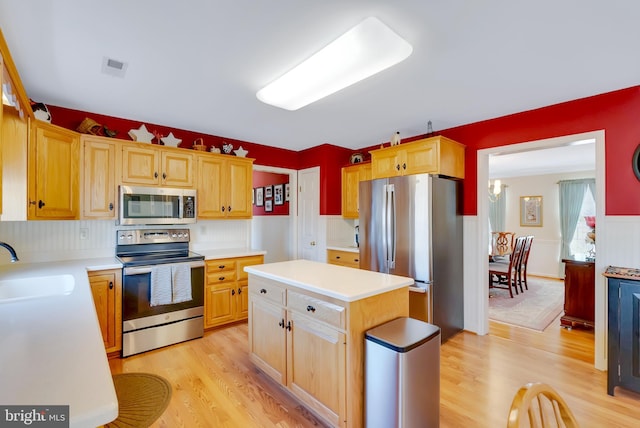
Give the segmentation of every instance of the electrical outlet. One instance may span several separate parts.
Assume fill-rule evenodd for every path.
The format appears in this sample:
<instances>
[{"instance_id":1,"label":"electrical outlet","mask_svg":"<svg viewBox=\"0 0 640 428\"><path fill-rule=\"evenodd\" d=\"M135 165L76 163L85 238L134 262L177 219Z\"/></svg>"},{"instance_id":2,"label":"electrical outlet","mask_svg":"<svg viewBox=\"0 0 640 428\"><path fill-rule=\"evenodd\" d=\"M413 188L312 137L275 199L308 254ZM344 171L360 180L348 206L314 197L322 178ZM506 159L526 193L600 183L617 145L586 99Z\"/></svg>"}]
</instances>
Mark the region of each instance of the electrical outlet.
<instances>
[{"instance_id":1,"label":"electrical outlet","mask_svg":"<svg viewBox=\"0 0 640 428\"><path fill-rule=\"evenodd\" d=\"M82 240L86 240L88 237L88 229L86 228L80 228L80 239Z\"/></svg>"}]
</instances>

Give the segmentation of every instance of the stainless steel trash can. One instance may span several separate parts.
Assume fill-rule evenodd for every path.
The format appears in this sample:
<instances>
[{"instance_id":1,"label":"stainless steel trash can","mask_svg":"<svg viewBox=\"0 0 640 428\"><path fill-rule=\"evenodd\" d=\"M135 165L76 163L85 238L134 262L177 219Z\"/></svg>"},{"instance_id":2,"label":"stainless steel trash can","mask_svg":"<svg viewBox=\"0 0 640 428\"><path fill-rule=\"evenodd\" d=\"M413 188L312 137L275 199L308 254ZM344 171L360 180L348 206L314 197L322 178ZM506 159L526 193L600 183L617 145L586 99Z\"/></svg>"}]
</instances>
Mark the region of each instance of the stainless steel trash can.
<instances>
[{"instance_id":1,"label":"stainless steel trash can","mask_svg":"<svg viewBox=\"0 0 640 428\"><path fill-rule=\"evenodd\" d=\"M370 428L430 428L439 426L440 383L440 327L419 320L402 317L388 322L365 332L365 427Z\"/></svg>"}]
</instances>

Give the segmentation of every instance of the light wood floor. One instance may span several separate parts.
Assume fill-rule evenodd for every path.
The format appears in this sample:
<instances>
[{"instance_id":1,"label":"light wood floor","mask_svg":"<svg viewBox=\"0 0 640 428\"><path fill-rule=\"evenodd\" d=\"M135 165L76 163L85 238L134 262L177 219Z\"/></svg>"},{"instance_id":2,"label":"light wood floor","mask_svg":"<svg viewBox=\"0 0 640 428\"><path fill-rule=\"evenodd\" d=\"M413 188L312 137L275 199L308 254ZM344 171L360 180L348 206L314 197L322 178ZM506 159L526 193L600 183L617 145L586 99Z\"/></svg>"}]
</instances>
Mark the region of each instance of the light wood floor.
<instances>
[{"instance_id":1,"label":"light wood floor","mask_svg":"<svg viewBox=\"0 0 640 428\"><path fill-rule=\"evenodd\" d=\"M576 329L568 330L560 329L558 320L543 333L491 322L489 335L483 336L462 332L446 342L441 349L441 427L504 427L512 398L519 387L530 380L550 383L566 400L583 428L620 427L640 427L640 396L618 388L614 398L606 394L606 373L593 369L593 338L591 332ZM247 357L247 324L243 323L205 333L203 338L134 356L110 361L112 373L143 371L158 374L169 380L174 388L170 406L153 427L311 427L324 425L268 378L252 366Z\"/></svg>"}]
</instances>

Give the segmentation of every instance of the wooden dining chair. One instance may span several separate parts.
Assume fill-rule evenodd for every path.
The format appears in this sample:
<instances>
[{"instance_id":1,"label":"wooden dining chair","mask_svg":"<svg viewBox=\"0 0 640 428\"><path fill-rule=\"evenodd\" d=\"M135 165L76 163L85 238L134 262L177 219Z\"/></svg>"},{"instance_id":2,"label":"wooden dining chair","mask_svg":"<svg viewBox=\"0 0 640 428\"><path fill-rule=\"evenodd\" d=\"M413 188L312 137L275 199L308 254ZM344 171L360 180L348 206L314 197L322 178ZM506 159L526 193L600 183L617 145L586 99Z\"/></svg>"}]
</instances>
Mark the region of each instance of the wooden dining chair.
<instances>
[{"instance_id":1,"label":"wooden dining chair","mask_svg":"<svg viewBox=\"0 0 640 428\"><path fill-rule=\"evenodd\" d=\"M489 288L497 288L508 289L511 297L513 298L513 289L518 295L518 287L519 283L518 278L518 267L520 264L526 237L517 237L515 243L514 248L509 260L509 263L495 262L489 262Z\"/></svg>"},{"instance_id":2,"label":"wooden dining chair","mask_svg":"<svg viewBox=\"0 0 640 428\"><path fill-rule=\"evenodd\" d=\"M524 287L528 291L527 276L527 267L529 255L534 237L532 234L526 237L523 249L520 262L518 265L518 279L521 292L523 283Z\"/></svg>"},{"instance_id":3,"label":"wooden dining chair","mask_svg":"<svg viewBox=\"0 0 640 428\"><path fill-rule=\"evenodd\" d=\"M507 428L520 428L524 427L539 428L555 427L578 428L578 423L570 409L564 400L550 385L543 383L528 383L519 389L513 399L508 418Z\"/></svg>"},{"instance_id":4,"label":"wooden dining chair","mask_svg":"<svg viewBox=\"0 0 640 428\"><path fill-rule=\"evenodd\" d=\"M502 257L510 255L514 251L515 232L492 232L491 247L491 255L494 257Z\"/></svg>"}]
</instances>

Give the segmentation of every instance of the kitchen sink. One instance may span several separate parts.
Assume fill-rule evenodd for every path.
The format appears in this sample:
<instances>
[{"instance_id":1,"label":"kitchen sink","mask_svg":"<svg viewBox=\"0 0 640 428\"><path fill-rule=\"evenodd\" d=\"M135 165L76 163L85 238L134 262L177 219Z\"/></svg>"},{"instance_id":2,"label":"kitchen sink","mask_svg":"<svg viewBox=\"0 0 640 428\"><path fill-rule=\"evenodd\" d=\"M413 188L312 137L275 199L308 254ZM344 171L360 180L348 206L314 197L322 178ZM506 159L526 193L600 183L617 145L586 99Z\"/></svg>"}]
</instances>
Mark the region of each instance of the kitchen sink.
<instances>
[{"instance_id":1,"label":"kitchen sink","mask_svg":"<svg viewBox=\"0 0 640 428\"><path fill-rule=\"evenodd\" d=\"M75 281L74 276L67 274L62 275L29 277L16 279L0 280L0 304L5 303L9 303L21 300L71 294L75 285Z\"/></svg>"}]
</instances>

